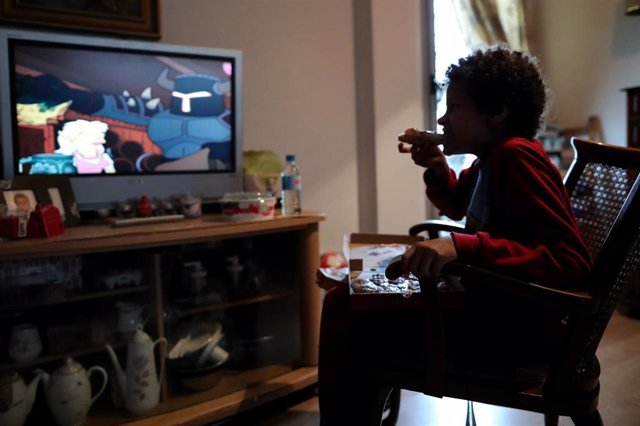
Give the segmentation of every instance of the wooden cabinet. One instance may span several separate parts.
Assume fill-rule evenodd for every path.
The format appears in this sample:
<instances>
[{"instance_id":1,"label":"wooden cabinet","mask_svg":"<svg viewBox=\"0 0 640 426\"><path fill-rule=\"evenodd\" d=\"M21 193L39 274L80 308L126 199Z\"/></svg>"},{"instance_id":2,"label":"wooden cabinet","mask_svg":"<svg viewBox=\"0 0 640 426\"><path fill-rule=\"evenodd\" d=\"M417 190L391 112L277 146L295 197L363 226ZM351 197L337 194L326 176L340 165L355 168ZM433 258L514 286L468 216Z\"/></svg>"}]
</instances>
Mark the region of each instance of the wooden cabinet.
<instances>
[{"instance_id":1,"label":"wooden cabinet","mask_svg":"<svg viewBox=\"0 0 640 426\"><path fill-rule=\"evenodd\" d=\"M640 87L634 87L632 88L623 89L627 92L627 146L632 147L640 148Z\"/></svg>"},{"instance_id":2,"label":"wooden cabinet","mask_svg":"<svg viewBox=\"0 0 640 426\"><path fill-rule=\"evenodd\" d=\"M636 148L640 148L640 86L623 89L627 94L627 146ZM628 315L636 318L640 318L640 271L636 271L632 277L632 281L627 287L622 295L617 307L622 312Z\"/></svg>"},{"instance_id":3,"label":"wooden cabinet","mask_svg":"<svg viewBox=\"0 0 640 426\"><path fill-rule=\"evenodd\" d=\"M314 282L319 259L318 227L324 216L315 212L292 217L278 217L268 221L228 223L215 216L169 223L113 228L107 225L86 225L67 229L63 235L47 239L6 241L0 243L0 371L18 371L27 381L36 367L52 373L68 356L72 357L86 368L97 364L112 372L113 368L104 346L111 343L122 362L125 358L126 340L116 331L117 319L115 304L125 301L148 307L150 314L144 329L154 340L162 336L175 343L180 331L187 329L193 324L219 322L225 331L224 347L230 355L214 385L197 390L186 389L170 368L162 381L161 402L150 414L134 417L114 406L109 385L88 413L87 425L127 424L144 425L171 424L206 424L267 402L313 384L317 381L317 349L319 333L320 294ZM30 322L38 327L44 349L36 359L15 361L7 355L11 327ZM53 424L41 388L27 424ZM195 264L207 274L200 274L196 286L190 277L190 268ZM242 274L229 275L240 264Z\"/></svg>"}]
</instances>

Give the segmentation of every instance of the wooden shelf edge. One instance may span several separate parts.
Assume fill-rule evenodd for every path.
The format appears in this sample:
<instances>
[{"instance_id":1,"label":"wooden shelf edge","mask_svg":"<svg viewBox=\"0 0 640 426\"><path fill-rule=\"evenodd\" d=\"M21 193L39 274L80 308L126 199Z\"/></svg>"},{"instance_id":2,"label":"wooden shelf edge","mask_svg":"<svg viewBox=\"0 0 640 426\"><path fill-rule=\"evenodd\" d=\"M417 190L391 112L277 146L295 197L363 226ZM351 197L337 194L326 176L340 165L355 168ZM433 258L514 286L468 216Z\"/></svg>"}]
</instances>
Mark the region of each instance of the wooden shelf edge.
<instances>
[{"instance_id":1,"label":"wooden shelf edge","mask_svg":"<svg viewBox=\"0 0 640 426\"><path fill-rule=\"evenodd\" d=\"M284 298L295 295L295 290L278 290L269 293L237 300L222 302L218 302L193 306L187 303L175 303L175 307L179 310L182 316L191 315L204 312L217 311L243 306L258 304Z\"/></svg>"},{"instance_id":2,"label":"wooden shelf edge","mask_svg":"<svg viewBox=\"0 0 640 426\"><path fill-rule=\"evenodd\" d=\"M207 424L259 406L317 383L317 367L302 367L290 372L254 386L208 401L173 411L146 418L125 423L129 426L155 426L161 424L192 426Z\"/></svg>"},{"instance_id":3,"label":"wooden shelf edge","mask_svg":"<svg viewBox=\"0 0 640 426\"><path fill-rule=\"evenodd\" d=\"M223 222L215 215L205 215L199 218L175 222L170 222L118 228L103 224L99 225L84 225L66 229L64 234L46 239L29 239L9 240L0 242L0 261L11 261L37 257L87 254L118 250L130 250L202 242L217 239L232 238L301 229L306 226L315 225L326 219L324 214L313 212L306 212L300 215L284 216L277 216L273 219L257 221L235 222Z\"/></svg>"}]
</instances>

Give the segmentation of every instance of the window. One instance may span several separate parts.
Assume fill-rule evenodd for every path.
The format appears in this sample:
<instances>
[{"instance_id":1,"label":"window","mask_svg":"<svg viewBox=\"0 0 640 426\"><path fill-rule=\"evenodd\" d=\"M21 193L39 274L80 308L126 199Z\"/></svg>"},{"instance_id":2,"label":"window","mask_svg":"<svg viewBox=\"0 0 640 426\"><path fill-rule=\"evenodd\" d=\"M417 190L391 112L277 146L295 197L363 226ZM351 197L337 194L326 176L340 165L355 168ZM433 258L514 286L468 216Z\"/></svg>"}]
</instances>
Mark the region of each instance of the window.
<instances>
[{"instance_id":1,"label":"window","mask_svg":"<svg viewBox=\"0 0 640 426\"><path fill-rule=\"evenodd\" d=\"M457 18L456 18L452 0L433 0L435 67L435 79L437 83L442 83L445 77L445 73L449 66L460 58L468 55L472 51L466 45L460 30ZM471 164L476 157L472 155L456 155L447 157L449 164L457 173ZM446 91L438 91L436 98L436 113L438 118L442 116L446 111ZM442 131L442 127L438 124L437 129L438 133Z\"/></svg>"}]
</instances>

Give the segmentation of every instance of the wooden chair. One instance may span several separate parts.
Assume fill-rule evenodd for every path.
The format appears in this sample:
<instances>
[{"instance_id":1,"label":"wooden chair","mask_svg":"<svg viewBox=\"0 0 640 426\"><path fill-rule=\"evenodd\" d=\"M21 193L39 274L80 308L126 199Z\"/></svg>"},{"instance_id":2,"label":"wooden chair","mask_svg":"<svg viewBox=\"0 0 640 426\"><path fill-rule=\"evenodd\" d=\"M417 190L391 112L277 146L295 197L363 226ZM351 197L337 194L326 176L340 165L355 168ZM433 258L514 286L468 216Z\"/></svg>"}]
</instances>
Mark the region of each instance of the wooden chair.
<instances>
[{"instance_id":1,"label":"wooden chair","mask_svg":"<svg viewBox=\"0 0 640 426\"><path fill-rule=\"evenodd\" d=\"M566 173L566 170L571 163L574 157L574 151L571 146L570 142L573 137L578 138L601 142L606 142L601 121L598 115L590 115L585 124L581 126L571 127L559 127L555 133L552 129L550 134L555 136L560 139L560 146L555 146L546 151L559 167L562 174Z\"/></svg>"},{"instance_id":2,"label":"wooden chair","mask_svg":"<svg viewBox=\"0 0 640 426\"><path fill-rule=\"evenodd\" d=\"M438 293L434 280L421 280L424 300L428 354L425 361L412 363L390 361L382 364L378 361L369 365L370 375L380 387L375 402L363 410L363 424L378 424L387 397L392 389L407 389L438 397L448 397L543 413L546 425L558 425L558 416L570 416L576 425L602 425L598 404L600 367L595 353L620 293L640 263L640 150L614 146L573 138L572 142L576 155L565 181L582 236L593 259L593 270L589 277L590 293L562 291L500 275L493 272L455 262L445 267L445 273L473 280L473 284L515 293L539 302L543 307L566 309L570 312L562 338L555 355L548 365L488 373L482 369L461 369L447 362L444 340L442 293ZM438 230L456 230L458 225L442 222L426 221L411 228L410 234L425 232L436 238ZM467 424L475 424L468 415Z\"/></svg>"}]
</instances>

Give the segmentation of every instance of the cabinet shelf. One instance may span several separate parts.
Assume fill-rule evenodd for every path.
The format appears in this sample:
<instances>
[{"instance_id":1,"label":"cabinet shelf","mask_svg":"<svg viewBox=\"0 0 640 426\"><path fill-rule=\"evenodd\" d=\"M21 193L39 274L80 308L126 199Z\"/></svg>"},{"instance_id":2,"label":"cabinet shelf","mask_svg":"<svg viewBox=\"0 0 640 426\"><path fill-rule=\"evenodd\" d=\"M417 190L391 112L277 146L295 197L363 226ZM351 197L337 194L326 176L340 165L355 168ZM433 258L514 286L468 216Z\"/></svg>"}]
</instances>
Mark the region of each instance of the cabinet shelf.
<instances>
[{"instance_id":1,"label":"cabinet shelf","mask_svg":"<svg viewBox=\"0 0 640 426\"><path fill-rule=\"evenodd\" d=\"M214 311L220 311L236 307L263 303L281 299L291 296L295 294L295 290L285 290L277 292L271 293L234 301L221 302L199 305L195 305L184 300L174 300L175 308L179 309L180 313L182 316Z\"/></svg>"},{"instance_id":2,"label":"cabinet shelf","mask_svg":"<svg viewBox=\"0 0 640 426\"><path fill-rule=\"evenodd\" d=\"M0 371L15 370L27 370L36 366L66 359L68 357L74 358L95 354L106 351L104 345L108 343L115 349L123 347L127 344L119 340L112 342L106 342L89 347L85 349L70 351L62 353L46 355L40 356L33 360L25 362L12 362L12 361L0 363Z\"/></svg>"},{"instance_id":3,"label":"cabinet shelf","mask_svg":"<svg viewBox=\"0 0 640 426\"><path fill-rule=\"evenodd\" d=\"M0 305L0 310L6 311L9 310L30 310L38 308L69 304L83 302L92 300L112 298L129 295L135 293L149 292L151 288L149 285L141 285L141 286L99 291L90 291L66 295L62 298L58 300L44 301L40 303L35 303L31 302L25 304L8 306Z\"/></svg>"},{"instance_id":4,"label":"cabinet shelf","mask_svg":"<svg viewBox=\"0 0 640 426\"><path fill-rule=\"evenodd\" d=\"M247 409L253 408L313 385L317 382L317 367L301 367L292 370L289 366L271 365L258 369L239 372L225 372L221 384L207 391L188 394L175 394L162 401L154 410L148 418L136 418L129 416L122 412L114 411L112 407L96 406L86 423L94 426L124 424L131 426L150 426L175 424L186 425L199 425L208 424L231 416ZM221 392L221 387L234 387L240 390L225 394ZM265 379L276 375L274 379Z\"/></svg>"},{"instance_id":5,"label":"cabinet shelf","mask_svg":"<svg viewBox=\"0 0 640 426\"><path fill-rule=\"evenodd\" d=\"M142 269L143 285L112 288L92 287L64 292L63 288L46 288L47 284L21 288L0 294L0 371L16 371L27 376L36 368L42 368L51 373L65 357L72 357L86 368L95 365L112 368L103 343L92 344L92 324L114 324L119 320L113 307L114 298L134 304L149 306L149 317L144 329L154 341L173 333L169 309L175 309L181 315L194 315L197 321L222 321L226 333L224 346L230 355L221 379L212 389L188 393L177 389L182 377L166 374L161 384L161 402L152 412L140 417L129 416L123 409L116 409L108 391L104 392L90 409L86 426L97 426L117 424L144 425L171 424L203 425L217 421L317 383L317 352L321 303L320 292L314 282L320 257L318 225L325 215L310 212L290 217L277 216L271 220L234 223L223 222L220 216L205 215L198 219L118 228L107 225L84 225L66 229L64 234L46 239L0 241L0 263L15 267L24 260L78 256L82 279L88 283L94 283L99 273L130 264ZM259 294L228 300L225 295L235 293L225 286L222 276L211 278L225 297L197 304L194 299L175 300L190 289L185 277L170 268L189 256L199 256L209 271L218 270L215 263L239 247L255 267L268 268ZM33 323L39 328L46 352L34 360L26 362L11 362L7 356L9 339L13 326L26 322ZM27 426L52 423L51 413L41 397L27 418ZM127 344L109 331L101 339L122 353Z\"/></svg>"}]
</instances>

